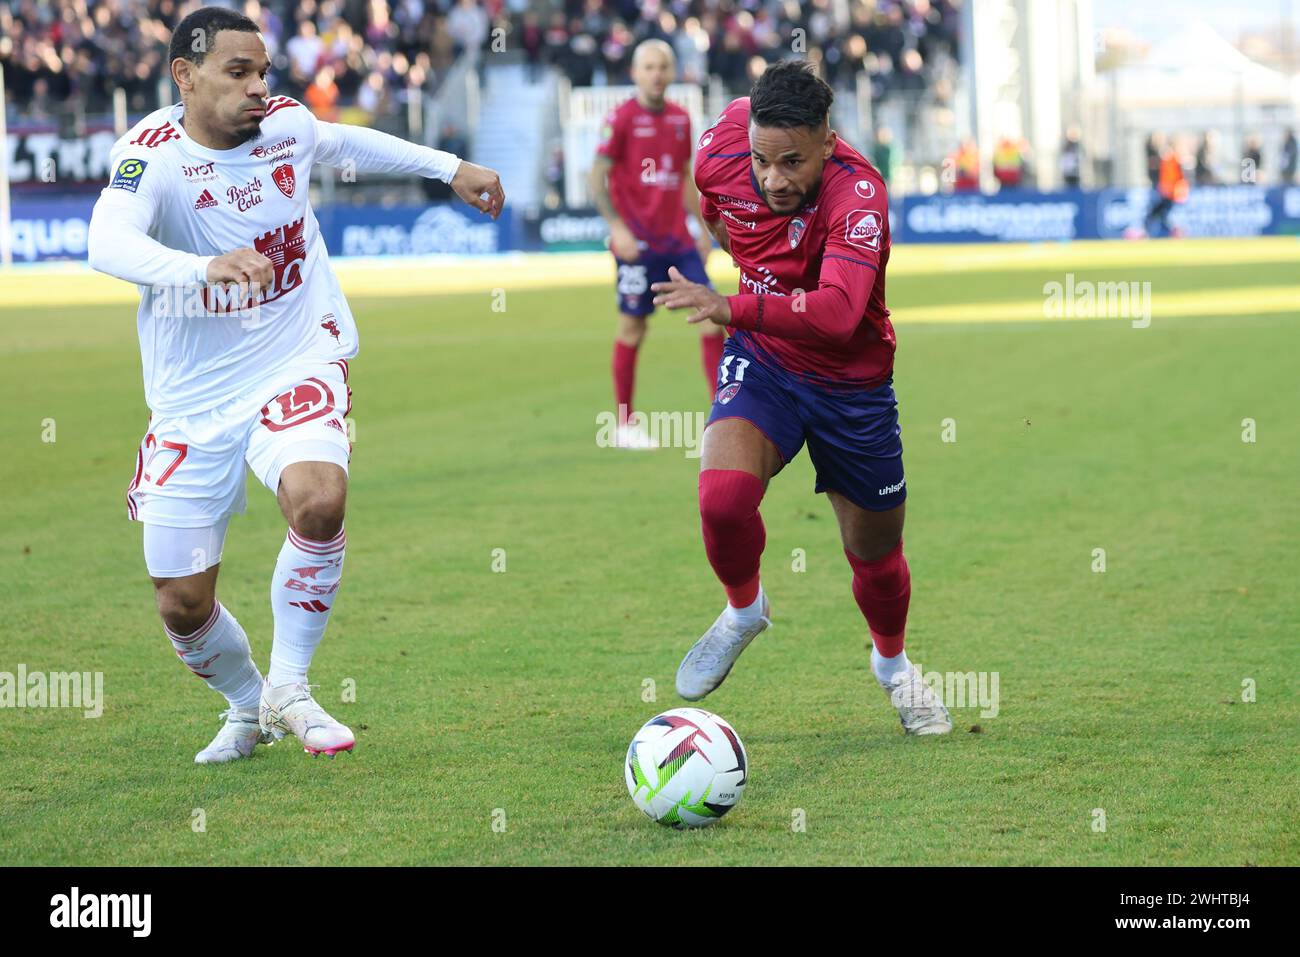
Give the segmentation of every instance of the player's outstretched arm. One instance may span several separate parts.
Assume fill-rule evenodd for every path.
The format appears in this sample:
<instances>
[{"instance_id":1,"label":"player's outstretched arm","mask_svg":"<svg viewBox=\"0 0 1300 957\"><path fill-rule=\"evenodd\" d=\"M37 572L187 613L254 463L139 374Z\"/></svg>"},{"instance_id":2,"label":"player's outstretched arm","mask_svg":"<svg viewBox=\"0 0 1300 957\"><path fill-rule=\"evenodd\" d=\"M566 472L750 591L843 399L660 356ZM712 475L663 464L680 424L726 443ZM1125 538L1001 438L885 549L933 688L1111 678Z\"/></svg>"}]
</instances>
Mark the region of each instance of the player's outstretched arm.
<instances>
[{"instance_id":1,"label":"player's outstretched arm","mask_svg":"<svg viewBox=\"0 0 1300 957\"><path fill-rule=\"evenodd\" d=\"M669 281L652 284L655 304L671 309L691 308L688 324L705 321L790 339L819 339L840 343L847 342L855 332L865 311L874 277L874 267L864 262L846 262L829 258L824 260L818 288L810 292L799 290L790 296L744 294L725 297L703 285L689 281L674 266L669 269Z\"/></svg>"},{"instance_id":2,"label":"player's outstretched arm","mask_svg":"<svg viewBox=\"0 0 1300 957\"><path fill-rule=\"evenodd\" d=\"M496 219L504 207L505 196L497 173L466 161L450 153L407 141L383 132L367 128L315 120L318 135L316 161L329 166L347 168L360 172L412 173L449 183L460 198Z\"/></svg>"},{"instance_id":3,"label":"player's outstretched arm","mask_svg":"<svg viewBox=\"0 0 1300 957\"><path fill-rule=\"evenodd\" d=\"M728 297L731 326L778 337L799 340L820 340L843 345L851 339L862 321L875 279L876 264L856 259L850 260L829 254L824 257L816 289L810 291L796 290L790 296L740 294Z\"/></svg>"},{"instance_id":4,"label":"player's outstretched arm","mask_svg":"<svg viewBox=\"0 0 1300 957\"><path fill-rule=\"evenodd\" d=\"M856 187L851 193L823 199L830 228L821 255L816 287L810 290L792 289L788 295L739 294L728 297L731 327L794 340L818 340L836 345L848 344L861 326L882 262L882 248L888 247L887 223L888 213L883 190L878 191L872 202L863 209Z\"/></svg>"},{"instance_id":5,"label":"player's outstretched arm","mask_svg":"<svg viewBox=\"0 0 1300 957\"><path fill-rule=\"evenodd\" d=\"M204 282L211 258L169 248L147 234L163 203L162 170L151 169L148 162L116 153L111 168L115 171L111 182L102 192L93 209L87 237L88 262L96 270L137 285L152 286L172 286Z\"/></svg>"}]
</instances>

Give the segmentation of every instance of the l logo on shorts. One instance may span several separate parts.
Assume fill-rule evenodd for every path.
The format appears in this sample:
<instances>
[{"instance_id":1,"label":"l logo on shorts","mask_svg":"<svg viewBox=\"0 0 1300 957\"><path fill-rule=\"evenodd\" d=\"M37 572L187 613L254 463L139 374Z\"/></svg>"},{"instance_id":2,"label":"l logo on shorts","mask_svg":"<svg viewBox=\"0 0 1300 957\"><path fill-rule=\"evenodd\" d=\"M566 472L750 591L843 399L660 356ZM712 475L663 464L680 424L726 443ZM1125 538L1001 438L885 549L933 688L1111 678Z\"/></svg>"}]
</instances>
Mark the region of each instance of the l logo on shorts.
<instances>
[{"instance_id":1,"label":"l logo on shorts","mask_svg":"<svg viewBox=\"0 0 1300 957\"><path fill-rule=\"evenodd\" d=\"M727 385L720 390L717 395L716 400L719 404L723 405L727 404L734 398L741 388L741 383L736 382Z\"/></svg>"},{"instance_id":2,"label":"l logo on shorts","mask_svg":"<svg viewBox=\"0 0 1300 957\"><path fill-rule=\"evenodd\" d=\"M334 397L327 384L318 378L312 377L292 389L273 398L261 411L261 424L272 431L278 432L327 415L334 410Z\"/></svg>"}]
</instances>

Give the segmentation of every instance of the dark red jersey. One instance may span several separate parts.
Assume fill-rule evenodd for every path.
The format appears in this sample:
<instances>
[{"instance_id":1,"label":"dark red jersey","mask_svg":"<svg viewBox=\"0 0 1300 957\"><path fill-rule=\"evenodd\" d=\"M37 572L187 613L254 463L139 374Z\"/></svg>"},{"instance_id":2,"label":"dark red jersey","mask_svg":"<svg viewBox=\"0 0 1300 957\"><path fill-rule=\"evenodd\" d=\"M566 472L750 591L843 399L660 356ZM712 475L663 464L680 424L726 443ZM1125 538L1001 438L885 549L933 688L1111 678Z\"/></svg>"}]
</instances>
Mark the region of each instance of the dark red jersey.
<instances>
[{"instance_id":1,"label":"dark red jersey","mask_svg":"<svg viewBox=\"0 0 1300 957\"><path fill-rule=\"evenodd\" d=\"M885 273L890 244L886 187L878 170L841 139L825 165L820 188L812 204L790 215L773 214L762 199L752 172L748 136L749 98L735 99L699 141L695 172L703 216L712 222L721 217L726 225L732 256L741 269L739 294L729 297L732 329L761 357L767 356L789 371L829 385L872 387L891 375L896 341L885 300Z\"/></svg>"},{"instance_id":2,"label":"dark red jersey","mask_svg":"<svg viewBox=\"0 0 1300 957\"><path fill-rule=\"evenodd\" d=\"M612 160L609 176L610 199L616 210L635 236L653 252L674 253L693 248L693 240L687 228L683 197L684 175L692 156L692 138L689 114L680 106L667 102L660 112L643 107L634 96L606 116L597 153Z\"/></svg>"}]
</instances>

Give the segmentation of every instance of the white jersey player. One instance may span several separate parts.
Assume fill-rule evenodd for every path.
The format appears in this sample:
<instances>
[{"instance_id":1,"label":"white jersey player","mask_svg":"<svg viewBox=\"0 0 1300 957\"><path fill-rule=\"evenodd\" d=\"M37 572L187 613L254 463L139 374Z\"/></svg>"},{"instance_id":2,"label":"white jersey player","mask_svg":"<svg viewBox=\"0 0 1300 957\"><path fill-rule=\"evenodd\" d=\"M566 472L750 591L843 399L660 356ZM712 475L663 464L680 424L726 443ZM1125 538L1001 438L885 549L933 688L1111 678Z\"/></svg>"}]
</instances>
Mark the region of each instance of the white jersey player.
<instances>
[{"instance_id":1,"label":"white jersey player","mask_svg":"<svg viewBox=\"0 0 1300 957\"><path fill-rule=\"evenodd\" d=\"M352 749L355 736L313 701L306 676L340 586L346 540L343 525L350 446L345 419L352 406L347 364L359 348L355 322L333 272L308 195L309 174L316 163L348 169L418 174L447 181L461 198L496 218L505 200L495 172L373 130L318 121L304 105L268 93L268 51L252 20L222 8L204 7L187 16L176 28L170 51L171 76L181 92L181 103L150 114L116 143L112 155L112 179L97 201L88 235L91 266L140 286L138 322L146 397L151 413L127 493L128 515L144 526L144 550L161 617L178 657L228 701L223 728L195 760L203 764L248 757L256 745L292 732L313 755ZM216 598L216 581L229 516L244 509L244 464L276 495L289 525L271 583L274 632L268 675L262 678L240 623Z\"/></svg>"}]
</instances>

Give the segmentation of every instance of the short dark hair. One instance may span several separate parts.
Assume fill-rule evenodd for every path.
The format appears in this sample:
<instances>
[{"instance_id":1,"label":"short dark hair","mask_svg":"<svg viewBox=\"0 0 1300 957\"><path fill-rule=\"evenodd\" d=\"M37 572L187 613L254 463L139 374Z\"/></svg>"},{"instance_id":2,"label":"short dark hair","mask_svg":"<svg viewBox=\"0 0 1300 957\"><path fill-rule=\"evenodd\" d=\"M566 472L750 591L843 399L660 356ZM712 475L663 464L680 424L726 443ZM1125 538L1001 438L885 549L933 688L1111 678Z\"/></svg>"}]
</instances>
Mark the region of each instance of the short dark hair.
<instances>
[{"instance_id":1,"label":"short dark hair","mask_svg":"<svg viewBox=\"0 0 1300 957\"><path fill-rule=\"evenodd\" d=\"M827 120L834 95L831 87L817 75L811 63L794 58L769 65L753 86L750 93L750 118L757 126L785 128L806 127L816 128Z\"/></svg>"},{"instance_id":2,"label":"short dark hair","mask_svg":"<svg viewBox=\"0 0 1300 957\"><path fill-rule=\"evenodd\" d=\"M217 35L223 31L231 31L257 33L261 30L254 21L244 15L221 7L207 6L190 13L175 28L170 41L168 63L180 58L201 66L207 54L214 49Z\"/></svg>"}]
</instances>

